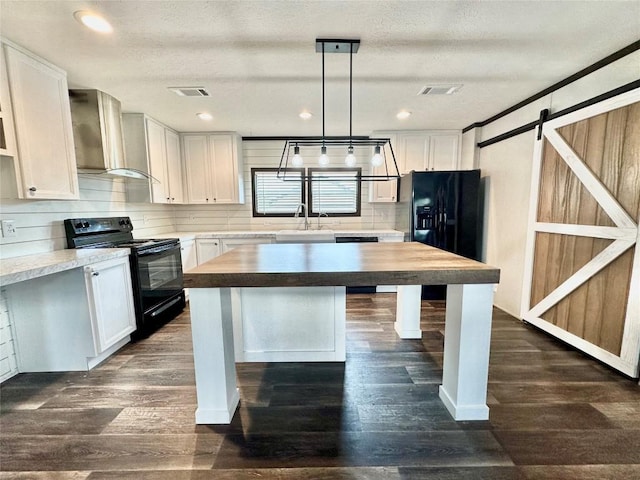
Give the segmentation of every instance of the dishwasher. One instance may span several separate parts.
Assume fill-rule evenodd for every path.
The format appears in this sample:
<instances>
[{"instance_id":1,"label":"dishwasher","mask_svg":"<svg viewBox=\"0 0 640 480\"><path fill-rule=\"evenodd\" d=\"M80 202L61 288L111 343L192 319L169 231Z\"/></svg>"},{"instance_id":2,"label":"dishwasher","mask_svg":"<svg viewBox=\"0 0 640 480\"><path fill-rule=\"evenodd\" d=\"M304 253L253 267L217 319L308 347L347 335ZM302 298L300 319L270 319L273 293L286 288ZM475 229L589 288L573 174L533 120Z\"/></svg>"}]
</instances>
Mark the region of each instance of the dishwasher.
<instances>
[{"instance_id":1,"label":"dishwasher","mask_svg":"<svg viewBox=\"0 0 640 480\"><path fill-rule=\"evenodd\" d=\"M378 237L372 236L335 236L335 243L357 243L378 242ZM376 293L376 285L372 286L368 286L346 287L346 293Z\"/></svg>"}]
</instances>

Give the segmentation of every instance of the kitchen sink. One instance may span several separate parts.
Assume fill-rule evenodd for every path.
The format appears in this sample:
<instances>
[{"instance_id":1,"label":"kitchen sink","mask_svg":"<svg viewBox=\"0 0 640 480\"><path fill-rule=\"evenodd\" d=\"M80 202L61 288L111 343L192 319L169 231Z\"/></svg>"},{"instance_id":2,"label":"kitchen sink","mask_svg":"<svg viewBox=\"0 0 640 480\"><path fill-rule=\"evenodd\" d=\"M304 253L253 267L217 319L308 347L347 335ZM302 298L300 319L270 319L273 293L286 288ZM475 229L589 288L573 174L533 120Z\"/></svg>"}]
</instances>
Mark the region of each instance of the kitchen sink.
<instances>
[{"instance_id":1,"label":"kitchen sink","mask_svg":"<svg viewBox=\"0 0 640 480\"><path fill-rule=\"evenodd\" d=\"M277 232L275 237L276 243L331 243L335 242L335 234L333 230L282 230Z\"/></svg>"}]
</instances>

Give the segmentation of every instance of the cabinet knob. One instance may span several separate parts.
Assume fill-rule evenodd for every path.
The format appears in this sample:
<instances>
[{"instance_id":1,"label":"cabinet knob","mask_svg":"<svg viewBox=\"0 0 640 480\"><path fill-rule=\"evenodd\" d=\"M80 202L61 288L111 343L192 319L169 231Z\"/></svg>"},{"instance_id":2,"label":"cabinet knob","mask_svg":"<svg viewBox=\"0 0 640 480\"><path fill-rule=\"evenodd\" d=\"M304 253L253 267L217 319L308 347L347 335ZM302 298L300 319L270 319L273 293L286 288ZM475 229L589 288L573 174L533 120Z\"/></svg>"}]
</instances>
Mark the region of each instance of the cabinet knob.
<instances>
[{"instance_id":1,"label":"cabinet knob","mask_svg":"<svg viewBox=\"0 0 640 480\"><path fill-rule=\"evenodd\" d=\"M171 197L171 201L174 201L176 199L173 197Z\"/></svg>"},{"instance_id":2,"label":"cabinet knob","mask_svg":"<svg viewBox=\"0 0 640 480\"><path fill-rule=\"evenodd\" d=\"M36 192L37 190L38 189L34 186L30 187L28 190L31 192Z\"/></svg>"},{"instance_id":3,"label":"cabinet knob","mask_svg":"<svg viewBox=\"0 0 640 480\"><path fill-rule=\"evenodd\" d=\"M94 276L98 276L101 274L97 271L92 271L91 275Z\"/></svg>"}]
</instances>

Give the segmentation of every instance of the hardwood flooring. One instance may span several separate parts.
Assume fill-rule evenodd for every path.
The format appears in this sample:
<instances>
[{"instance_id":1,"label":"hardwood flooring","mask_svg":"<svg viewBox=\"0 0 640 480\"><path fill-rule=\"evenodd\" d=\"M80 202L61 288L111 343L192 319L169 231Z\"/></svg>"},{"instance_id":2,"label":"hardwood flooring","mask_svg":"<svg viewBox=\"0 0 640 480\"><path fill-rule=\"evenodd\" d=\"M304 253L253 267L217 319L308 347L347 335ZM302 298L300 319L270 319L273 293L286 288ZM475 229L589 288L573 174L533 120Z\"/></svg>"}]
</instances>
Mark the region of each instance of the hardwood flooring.
<instances>
[{"instance_id":1,"label":"hardwood flooring","mask_svg":"<svg viewBox=\"0 0 640 480\"><path fill-rule=\"evenodd\" d=\"M454 422L437 396L441 376L445 305L440 302L423 302L423 340L399 340L393 329L395 298L393 294L347 296L347 363L250 363L237 365L242 404L229 426L197 426L193 423L196 398L188 311L143 341L128 345L91 372L21 374L0 385L0 479L103 480L111 479L240 480L324 480L463 480L640 479L640 389L639 385L496 309L494 313L489 383L490 420L482 422Z\"/></svg>"}]
</instances>

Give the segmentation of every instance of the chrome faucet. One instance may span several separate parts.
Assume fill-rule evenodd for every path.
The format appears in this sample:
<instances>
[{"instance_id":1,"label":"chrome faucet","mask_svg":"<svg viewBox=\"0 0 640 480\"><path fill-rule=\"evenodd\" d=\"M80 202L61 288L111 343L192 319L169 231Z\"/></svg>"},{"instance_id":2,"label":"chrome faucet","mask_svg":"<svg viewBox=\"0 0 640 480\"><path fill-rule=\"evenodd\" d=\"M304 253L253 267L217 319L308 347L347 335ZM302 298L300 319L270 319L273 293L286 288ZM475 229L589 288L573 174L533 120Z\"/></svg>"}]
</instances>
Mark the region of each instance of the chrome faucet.
<instances>
[{"instance_id":1,"label":"chrome faucet","mask_svg":"<svg viewBox=\"0 0 640 480\"><path fill-rule=\"evenodd\" d=\"M317 217L318 221L317 229L319 230L321 229L320 220L321 216L328 217L328 214L323 212L319 212Z\"/></svg>"},{"instance_id":2,"label":"chrome faucet","mask_svg":"<svg viewBox=\"0 0 640 480\"><path fill-rule=\"evenodd\" d=\"M297 207L294 216L294 218L298 218L302 208L304 211L305 218L304 225L304 229L308 231L310 224L309 225L308 215L308 211L305 203L299 203Z\"/></svg>"}]
</instances>

